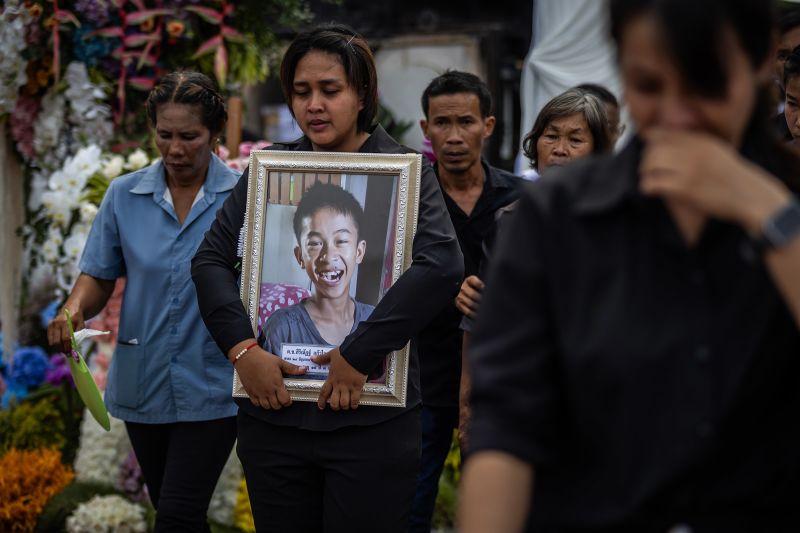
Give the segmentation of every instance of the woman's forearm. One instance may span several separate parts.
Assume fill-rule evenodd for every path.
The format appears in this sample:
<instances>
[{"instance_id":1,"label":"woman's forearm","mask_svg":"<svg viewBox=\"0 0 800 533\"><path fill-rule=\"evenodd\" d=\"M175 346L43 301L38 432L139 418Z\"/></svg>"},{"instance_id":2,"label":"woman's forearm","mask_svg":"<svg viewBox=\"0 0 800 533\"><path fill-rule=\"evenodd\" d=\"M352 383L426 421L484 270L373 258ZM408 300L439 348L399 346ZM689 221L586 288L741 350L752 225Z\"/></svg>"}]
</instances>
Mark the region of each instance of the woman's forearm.
<instances>
[{"instance_id":1,"label":"woman's forearm","mask_svg":"<svg viewBox=\"0 0 800 533\"><path fill-rule=\"evenodd\" d=\"M765 264L777 288L797 324L800 328L800 235L796 235L790 241L777 248L766 250L764 258ZM781 186L774 185L766 191L770 194L753 195L744 212L741 223L750 234L755 237L760 235L768 221L796 200L790 192Z\"/></svg>"},{"instance_id":2,"label":"woman's forearm","mask_svg":"<svg viewBox=\"0 0 800 533\"><path fill-rule=\"evenodd\" d=\"M533 488L534 471L531 465L509 454L495 451L481 451L470 457L463 472L458 517L458 530L462 533L476 533L499 532L509 533L522 531L525 525Z\"/></svg>"},{"instance_id":3,"label":"woman's forearm","mask_svg":"<svg viewBox=\"0 0 800 533\"><path fill-rule=\"evenodd\" d=\"M64 306L73 316L81 312L85 321L97 315L103 309L114 290L115 284L115 280L105 280L97 278L81 273L76 282Z\"/></svg>"}]
</instances>

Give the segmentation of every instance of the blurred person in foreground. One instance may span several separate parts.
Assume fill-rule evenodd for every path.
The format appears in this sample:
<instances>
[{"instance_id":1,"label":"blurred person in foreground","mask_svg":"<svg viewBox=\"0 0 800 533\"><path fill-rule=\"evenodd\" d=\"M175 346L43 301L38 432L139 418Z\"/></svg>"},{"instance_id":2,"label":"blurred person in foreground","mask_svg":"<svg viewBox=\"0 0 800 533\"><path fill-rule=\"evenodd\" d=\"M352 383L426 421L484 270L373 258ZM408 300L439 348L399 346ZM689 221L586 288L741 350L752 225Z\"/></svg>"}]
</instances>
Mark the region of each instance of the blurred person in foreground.
<instances>
[{"instance_id":1,"label":"blurred person in foreground","mask_svg":"<svg viewBox=\"0 0 800 533\"><path fill-rule=\"evenodd\" d=\"M465 467L459 520L462 532L521 531L526 523L539 532L680 531L704 532L797 531L800 526L800 462L796 459L800 441L800 207L796 200L800 162L772 133L769 90L773 77L772 47L773 5L761 0L610 0L611 19L627 107L638 135L616 156L586 160L546 176L525 192L499 241L482 306L471 355L473 374L471 456Z\"/></svg>"}]
</instances>

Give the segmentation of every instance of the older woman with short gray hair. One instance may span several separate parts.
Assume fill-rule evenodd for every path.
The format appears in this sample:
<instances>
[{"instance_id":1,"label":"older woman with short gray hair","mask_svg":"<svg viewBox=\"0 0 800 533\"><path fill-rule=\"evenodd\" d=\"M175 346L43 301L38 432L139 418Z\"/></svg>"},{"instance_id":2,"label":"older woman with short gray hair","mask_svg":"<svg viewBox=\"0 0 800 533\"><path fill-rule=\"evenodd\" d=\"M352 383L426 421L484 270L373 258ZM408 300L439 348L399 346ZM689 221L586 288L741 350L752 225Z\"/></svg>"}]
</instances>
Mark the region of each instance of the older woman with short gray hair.
<instances>
[{"instance_id":1,"label":"older woman with short gray hair","mask_svg":"<svg viewBox=\"0 0 800 533\"><path fill-rule=\"evenodd\" d=\"M572 160L592 154L606 153L612 149L612 145L605 108L597 97L574 87L551 99L541 110L532 129L523 139L523 151L530 160L532 166L540 175L547 167L563 165Z\"/></svg>"}]
</instances>

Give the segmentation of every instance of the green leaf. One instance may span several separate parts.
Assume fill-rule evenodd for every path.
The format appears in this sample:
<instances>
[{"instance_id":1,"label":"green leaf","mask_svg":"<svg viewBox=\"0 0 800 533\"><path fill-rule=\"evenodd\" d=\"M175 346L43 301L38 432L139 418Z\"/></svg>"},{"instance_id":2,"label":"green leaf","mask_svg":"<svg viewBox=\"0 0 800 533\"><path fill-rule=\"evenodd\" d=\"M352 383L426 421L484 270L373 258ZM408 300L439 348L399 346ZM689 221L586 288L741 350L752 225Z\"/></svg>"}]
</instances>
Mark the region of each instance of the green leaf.
<instances>
[{"instance_id":1,"label":"green leaf","mask_svg":"<svg viewBox=\"0 0 800 533\"><path fill-rule=\"evenodd\" d=\"M246 36L241 33L237 31L233 28L228 26L222 26L221 31L222 36L227 40L232 42L243 43L247 41Z\"/></svg>"},{"instance_id":2,"label":"green leaf","mask_svg":"<svg viewBox=\"0 0 800 533\"><path fill-rule=\"evenodd\" d=\"M143 34L134 34L123 37L123 42L126 47L132 48L140 46L148 42L160 42L161 37L158 33Z\"/></svg>"},{"instance_id":3,"label":"green leaf","mask_svg":"<svg viewBox=\"0 0 800 533\"><path fill-rule=\"evenodd\" d=\"M199 6L188 6L183 9L195 13L208 22L212 24L219 25L223 22L223 14L213 9L207 7Z\"/></svg>"},{"instance_id":4,"label":"green leaf","mask_svg":"<svg viewBox=\"0 0 800 533\"><path fill-rule=\"evenodd\" d=\"M124 31L121 27L115 26L117 27L112 27L102 28L91 32L83 36L83 39L86 39L97 36L114 38L112 37L121 38L124 36Z\"/></svg>"},{"instance_id":5,"label":"green leaf","mask_svg":"<svg viewBox=\"0 0 800 533\"><path fill-rule=\"evenodd\" d=\"M214 72L220 87L225 87L225 83L228 67L228 58L227 51L223 43L217 49L214 60Z\"/></svg>"},{"instance_id":6,"label":"green leaf","mask_svg":"<svg viewBox=\"0 0 800 533\"><path fill-rule=\"evenodd\" d=\"M202 43L198 48L192 56L192 59L196 59L202 56L212 52L216 50L222 43L222 35L217 35Z\"/></svg>"},{"instance_id":7,"label":"green leaf","mask_svg":"<svg viewBox=\"0 0 800 533\"><path fill-rule=\"evenodd\" d=\"M128 84L137 89L144 91L148 91L152 89L156 81L152 78L146 77L132 77L128 79Z\"/></svg>"},{"instance_id":8,"label":"green leaf","mask_svg":"<svg viewBox=\"0 0 800 533\"><path fill-rule=\"evenodd\" d=\"M163 8L161 9L149 9L128 13L125 20L127 25L137 25L142 23L157 16L163 16L173 14L175 10Z\"/></svg>"},{"instance_id":9,"label":"green leaf","mask_svg":"<svg viewBox=\"0 0 800 533\"><path fill-rule=\"evenodd\" d=\"M77 27L80 27L81 25L79 21L72 12L63 9L59 9L55 11L54 15L57 20L62 23L66 23L69 22L73 24Z\"/></svg>"}]
</instances>

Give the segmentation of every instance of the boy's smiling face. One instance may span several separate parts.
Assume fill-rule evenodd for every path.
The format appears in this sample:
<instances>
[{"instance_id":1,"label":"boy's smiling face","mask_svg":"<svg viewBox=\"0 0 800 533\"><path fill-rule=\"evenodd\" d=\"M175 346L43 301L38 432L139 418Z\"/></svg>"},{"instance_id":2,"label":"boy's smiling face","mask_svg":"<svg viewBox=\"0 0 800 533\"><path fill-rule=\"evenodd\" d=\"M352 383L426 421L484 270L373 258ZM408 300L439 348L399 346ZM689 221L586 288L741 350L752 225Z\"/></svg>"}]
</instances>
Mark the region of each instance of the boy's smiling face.
<instances>
[{"instance_id":1,"label":"boy's smiling face","mask_svg":"<svg viewBox=\"0 0 800 533\"><path fill-rule=\"evenodd\" d=\"M366 242L359 239L358 230L351 216L325 206L302 220L302 227L299 237L299 245L295 247L295 256L301 268L303 268L314 285L318 296L328 298L348 297L350 282L356 266L362 262L365 252Z\"/></svg>"}]
</instances>

